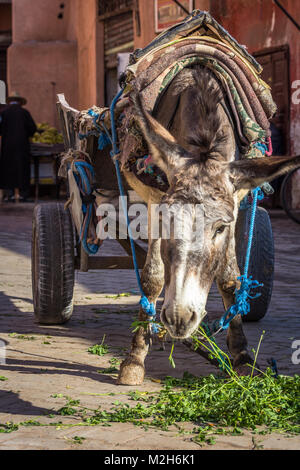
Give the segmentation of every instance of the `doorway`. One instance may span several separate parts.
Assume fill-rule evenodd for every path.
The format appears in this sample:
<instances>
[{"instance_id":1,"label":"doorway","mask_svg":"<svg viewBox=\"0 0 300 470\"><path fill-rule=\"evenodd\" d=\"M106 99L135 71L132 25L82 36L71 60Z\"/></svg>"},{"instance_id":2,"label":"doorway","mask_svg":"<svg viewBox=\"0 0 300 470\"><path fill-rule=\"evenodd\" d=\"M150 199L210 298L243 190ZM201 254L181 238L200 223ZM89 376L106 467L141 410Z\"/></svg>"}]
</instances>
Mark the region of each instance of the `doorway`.
<instances>
[{"instance_id":1,"label":"doorway","mask_svg":"<svg viewBox=\"0 0 300 470\"><path fill-rule=\"evenodd\" d=\"M277 106L277 113L271 121L272 125L275 126L275 131L282 139L281 145L282 151L282 155L290 155L290 94L289 59L289 45L285 45L280 47L264 49L253 54L256 59L263 66L262 78L271 88L273 98Z\"/></svg>"},{"instance_id":2,"label":"doorway","mask_svg":"<svg viewBox=\"0 0 300 470\"><path fill-rule=\"evenodd\" d=\"M99 11L99 18L104 24L104 44L105 66L105 106L109 105L116 94L118 89L118 53L132 52L134 47L134 23L133 19L134 11L134 0L110 0L101 2L101 7Z\"/></svg>"}]
</instances>

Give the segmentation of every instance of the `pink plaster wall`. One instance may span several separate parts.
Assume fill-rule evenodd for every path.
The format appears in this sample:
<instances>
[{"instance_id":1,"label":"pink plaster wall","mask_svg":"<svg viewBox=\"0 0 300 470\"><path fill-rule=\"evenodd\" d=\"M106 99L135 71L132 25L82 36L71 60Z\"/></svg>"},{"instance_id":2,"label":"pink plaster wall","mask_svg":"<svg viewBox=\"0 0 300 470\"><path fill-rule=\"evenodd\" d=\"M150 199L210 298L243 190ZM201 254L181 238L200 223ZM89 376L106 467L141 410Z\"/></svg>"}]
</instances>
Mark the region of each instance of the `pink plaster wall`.
<instances>
[{"instance_id":1,"label":"pink plaster wall","mask_svg":"<svg viewBox=\"0 0 300 470\"><path fill-rule=\"evenodd\" d=\"M27 107L37 122L47 121L53 125L58 126L56 110L56 93L65 93L67 99L73 107L78 107L78 68L76 35L77 31L77 10L73 8L75 0L64 0L65 8L60 10L61 0L34 0L34 10L32 6L32 0L13 0L12 6L13 18L13 43L8 50L8 82L9 92L16 90L27 98ZM59 12L63 12L63 19L57 19Z\"/></svg>"},{"instance_id":2,"label":"pink plaster wall","mask_svg":"<svg viewBox=\"0 0 300 470\"><path fill-rule=\"evenodd\" d=\"M80 109L91 107L93 105L103 105L104 101L104 57L103 34L103 25L97 20L98 8L98 4L97 0L76 0L77 20L78 61L78 101Z\"/></svg>"},{"instance_id":3,"label":"pink plaster wall","mask_svg":"<svg viewBox=\"0 0 300 470\"><path fill-rule=\"evenodd\" d=\"M45 42L30 41L25 43L18 43L12 44L8 50L8 61L9 65L8 74L9 91L17 91L26 98L28 102L26 107L30 111L37 122L49 122L53 125L59 126L56 113L56 94L64 92L67 100L74 106L77 106L77 47L75 42L63 42L59 41Z\"/></svg>"},{"instance_id":4,"label":"pink plaster wall","mask_svg":"<svg viewBox=\"0 0 300 470\"><path fill-rule=\"evenodd\" d=\"M48 121L52 124L57 124L57 119L55 111L55 93L63 92L72 107L82 109L87 108L95 104L101 105L104 101L103 38L102 26L97 20L97 0L64 0L65 8L60 10L61 0L34 0L35 6L32 10L32 0L13 0L13 45L9 48L8 59L8 81L10 90L15 90L25 95L28 100L28 107L37 121ZM63 12L63 19L57 19L59 12Z\"/></svg>"},{"instance_id":5,"label":"pink plaster wall","mask_svg":"<svg viewBox=\"0 0 300 470\"><path fill-rule=\"evenodd\" d=\"M76 38L76 31L73 24L74 6L74 0L46 0L13 0L13 42L22 42L29 41L33 39L40 42L44 41L73 40ZM58 14L63 11L63 19L58 19ZM65 4L64 10L60 9L61 2Z\"/></svg>"}]
</instances>

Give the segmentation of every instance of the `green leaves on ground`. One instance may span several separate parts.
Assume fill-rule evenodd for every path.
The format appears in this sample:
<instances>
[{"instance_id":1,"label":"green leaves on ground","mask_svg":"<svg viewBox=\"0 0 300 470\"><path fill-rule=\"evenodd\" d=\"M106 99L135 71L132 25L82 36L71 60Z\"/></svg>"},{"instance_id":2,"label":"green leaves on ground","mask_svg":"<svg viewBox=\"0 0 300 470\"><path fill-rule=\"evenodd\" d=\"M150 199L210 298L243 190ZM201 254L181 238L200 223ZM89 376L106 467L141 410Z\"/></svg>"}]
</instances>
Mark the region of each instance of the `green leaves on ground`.
<instances>
[{"instance_id":1,"label":"green leaves on ground","mask_svg":"<svg viewBox=\"0 0 300 470\"><path fill-rule=\"evenodd\" d=\"M17 339L30 340L35 340L36 338L36 337L28 335L15 333L11 333L7 336L12 337Z\"/></svg>"},{"instance_id":2,"label":"green leaves on ground","mask_svg":"<svg viewBox=\"0 0 300 470\"><path fill-rule=\"evenodd\" d=\"M95 355L102 356L108 353L109 351L109 346L104 343L105 338L105 334L102 339L101 344L97 344L89 348L88 347L88 352Z\"/></svg>"},{"instance_id":3,"label":"green leaves on ground","mask_svg":"<svg viewBox=\"0 0 300 470\"><path fill-rule=\"evenodd\" d=\"M74 400L68 397L64 397L67 398L67 402L66 405L58 410L57 413L64 416L69 416L74 415L77 413L77 409L73 407L79 406L78 405L80 404L80 400Z\"/></svg>"},{"instance_id":4,"label":"green leaves on ground","mask_svg":"<svg viewBox=\"0 0 300 470\"><path fill-rule=\"evenodd\" d=\"M120 293L116 295L105 295L105 298L108 298L116 300L123 297L128 297L132 295L133 294L129 293L125 292L126 293Z\"/></svg>"},{"instance_id":5,"label":"green leaves on ground","mask_svg":"<svg viewBox=\"0 0 300 470\"><path fill-rule=\"evenodd\" d=\"M228 377L210 375L198 378L185 372L183 379L167 377L164 382L164 387L160 392L156 393L133 391L127 395L137 403L133 406L117 400L109 411L98 408L93 410L83 407L78 400L68 399L66 406L58 410L59 414L71 414L82 419L80 425L109 425L114 422L129 422L145 428L154 427L167 431L171 425L178 425L178 423L191 422L195 424L193 440L199 444L214 444L216 434L242 435L244 429L251 429L254 433L281 432L296 434L300 434L300 405L299 400L300 376L289 377L285 376L273 377L271 369L260 376Z\"/></svg>"},{"instance_id":6,"label":"green leaves on ground","mask_svg":"<svg viewBox=\"0 0 300 470\"><path fill-rule=\"evenodd\" d=\"M100 408L91 409L81 405L80 401L60 394L53 395L53 398L65 398L66 402L56 413L62 416L77 418L75 423L61 423L60 428L71 426L93 426L97 425L108 426L115 422L129 422L145 428L154 427L166 431L174 424L178 429L180 423L193 422L192 440L200 445L207 444L213 444L217 435L242 435L245 429L251 430L255 434L265 434L269 432L300 434L300 404L299 400L300 376L296 375L294 377L284 376L273 377L272 371L269 369L259 376L229 377L211 375L197 378L186 372L182 379L167 377L164 381L162 390L158 392L149 392L131 391L127 395L132 401L137 402L133 405L119 401L115 401L109 410ZM0 425L0 433L7 433L17 430L19 425L30 426L38 426L39 422L33 421L18 424L8 423ZM187 433L181 426L180 433Z\"/></svg>"},{"instance_id":7,"label":"green leaves on ground","mask_svg":"<svg viewBox=\"0 0 300 470\"><path fill-rule=\"evenodd\" d=\"M81 436L74 436L72 439L73 443L76 444L82 444L85 439L86 441L86 438Z\"/></svg>"},{"instance_id":8,"label":"green leaves on ground","mask_svg":"<svg viewBox=\"0 0 300 470\"><path fill-rule=\"evenodd\" d=\"M0 433L10 433L14 431L18 430L18 425L11 422L8 422L4 424L0 424Z\"/></svg>"}]
</instances>

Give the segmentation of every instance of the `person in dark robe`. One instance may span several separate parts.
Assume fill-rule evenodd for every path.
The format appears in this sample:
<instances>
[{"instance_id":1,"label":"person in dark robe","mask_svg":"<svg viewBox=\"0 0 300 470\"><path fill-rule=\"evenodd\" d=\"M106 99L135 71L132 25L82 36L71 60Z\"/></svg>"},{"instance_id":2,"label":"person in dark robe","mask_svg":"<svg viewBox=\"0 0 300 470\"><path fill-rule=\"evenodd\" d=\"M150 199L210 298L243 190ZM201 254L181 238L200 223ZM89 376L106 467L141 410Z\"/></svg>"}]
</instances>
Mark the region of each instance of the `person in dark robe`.
<instances>
[{"instance_id":1,"label":"person in dark robe","mask_svg":"<svg viewBox=\"0 0 300 470\"><path fill-rule=\"evenodd\" d=\"M20 191L24 194L29 194L30 184L30 145L29 138L36 132L37 128L35 123L29 111L23 108L26 103L26 99L22 97L17 93L12 93L7 99L8 106L0 113L0 135L2 138L0 160L0 188L2 195L0 193L0 198L3 198L3 190L14 190L15 203L20 201Z\"/></svg>"}]
</instances>

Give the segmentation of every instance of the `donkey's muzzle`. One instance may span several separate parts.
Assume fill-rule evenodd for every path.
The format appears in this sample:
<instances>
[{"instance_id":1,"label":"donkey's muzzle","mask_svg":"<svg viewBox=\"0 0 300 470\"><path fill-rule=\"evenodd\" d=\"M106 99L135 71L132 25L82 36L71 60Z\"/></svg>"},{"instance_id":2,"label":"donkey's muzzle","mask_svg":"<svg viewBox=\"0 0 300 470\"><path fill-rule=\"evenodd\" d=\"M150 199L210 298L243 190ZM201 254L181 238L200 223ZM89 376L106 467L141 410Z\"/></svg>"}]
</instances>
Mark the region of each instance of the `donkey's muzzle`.
<instances>
[{"instance_id":1,"label":"donkey's muzzle","mask_svg":"<svg viewBox=\"0 0 300 470\"><path fill-rule=\"evenodd\" d=\"M182 310L179 308L174 309L166 307L165 309L164 306L161 312L160 318L165 327L171 336L172 337L178 339L184 339L189 337L195 331L203 317L200 313L190 309Z\"/></svg>"}]
</instances>

